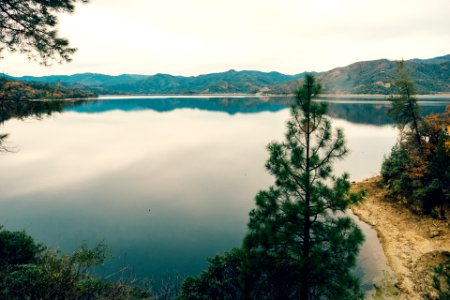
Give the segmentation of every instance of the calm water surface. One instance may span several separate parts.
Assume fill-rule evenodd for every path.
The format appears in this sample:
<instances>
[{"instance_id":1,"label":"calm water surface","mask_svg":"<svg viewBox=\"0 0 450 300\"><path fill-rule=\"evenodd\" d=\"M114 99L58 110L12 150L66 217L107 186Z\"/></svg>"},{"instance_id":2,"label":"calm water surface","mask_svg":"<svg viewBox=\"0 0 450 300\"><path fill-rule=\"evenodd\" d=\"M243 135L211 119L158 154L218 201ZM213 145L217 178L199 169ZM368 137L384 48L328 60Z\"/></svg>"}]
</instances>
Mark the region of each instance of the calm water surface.
<instances>
[{"instance_id":1,"label":"calm water surface","mask_svg":"<svg viewBox=\"0 0 450 300\"><path fill-rule=\"evenodd\" d=\"M254 197L258 190L267 188L274 180L265 172L264 163L268 156L265 147L271 140L282 140L288 113L283 100L247 98L177 98L125 99L117 98L86 102L65 108L63 112L38 119L31 117L22 119L8 118L0 128L0 133L8 133L7 146L17 152L0 154L0 223L10 230L23 229L42 242L65 252L71 252L84 240L93 245L104 240L112 250L113 258L100 272L110 274L125 266L140 278L151 278L158 282L162 278L178 273L182 276L196 274L207 265L206 258L239 245L246 230L249 210L254 206ZM336 173L349 172L352 180L356 181L378 174L383 157L395 143L397 133L386 116L386 105L381 101L341 101L330 101L330 115L333 119L333 127L343 127L351 152L345 160L336 164ZM374 276L378 276L386 263L375 233L368 225L363 224L367 241L362 248L357 271L368 287ZM422 104L425 113L444 111L446 101Z\"/></svg>"}]
</instances>

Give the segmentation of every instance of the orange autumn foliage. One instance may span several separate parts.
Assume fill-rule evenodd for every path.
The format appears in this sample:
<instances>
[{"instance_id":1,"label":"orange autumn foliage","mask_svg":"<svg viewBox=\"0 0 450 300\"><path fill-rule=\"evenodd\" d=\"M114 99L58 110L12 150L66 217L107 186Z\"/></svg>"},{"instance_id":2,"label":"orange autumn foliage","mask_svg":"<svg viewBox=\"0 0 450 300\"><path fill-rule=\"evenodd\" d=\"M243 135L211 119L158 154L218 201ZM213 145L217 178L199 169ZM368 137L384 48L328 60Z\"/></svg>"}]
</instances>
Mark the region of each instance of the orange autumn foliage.
<instances>
[{"instance_id":1,"label":"orange autumn foliage","mask_svg":"<svg viewBox=\"0 0 450 300\"><path fill-rule=\"evenodd\" d=\"M448 105L445 112L436 114L431 114L424 118L421 125L422 141L422 151L418 150L413 137L410 132L403 133L403 137L402 139L405 147L408 151L412 164L407 172L412 179L420 179L428 174L429 174L428 163L427 163L436 153L439 142L439 139L444 138L444 147L445 151L450 152L450 105Z\"/></svg>"},{"instance_id":2,"label":"orange autumn foliage","mask_svg":"<svg viewBox=\"0 0 450 300\"><path fill-rule=\"evenodd\" d=\"M58 84L53 84L29 82L24 82L9 80L4 78L0 78L0 100L13 100L15 101L19 100L42 99L55 99L78 98L96 97L97 95L93 92L65 87Z\"/></svg>"}]
</instances>

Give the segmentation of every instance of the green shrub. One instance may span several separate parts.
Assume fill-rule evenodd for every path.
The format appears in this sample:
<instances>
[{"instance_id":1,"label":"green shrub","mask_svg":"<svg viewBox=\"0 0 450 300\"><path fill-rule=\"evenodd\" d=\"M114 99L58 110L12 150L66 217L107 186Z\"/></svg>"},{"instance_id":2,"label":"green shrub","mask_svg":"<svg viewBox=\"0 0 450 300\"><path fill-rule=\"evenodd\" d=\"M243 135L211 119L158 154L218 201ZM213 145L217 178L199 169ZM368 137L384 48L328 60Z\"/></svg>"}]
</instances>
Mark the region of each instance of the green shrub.
<instances>
[{"instance_id":1,"label":"green shrub","mask_svg":"<svg viewBox=\"0 0 450 300\"><path fill-rule=\"evenodd\" d=\"M183 282L181 293L179 300L208 300L221 299L238 300L243 298L241 286L239 282L240 270L243 259L243 250L239 248L235 248L221 255L217 255L209 259L209 267L196 277L189 277Z\"/></svg>"},{"instance_id":2,"label":"green shrub","mask_svg":"<svg viewBox=\"0 0 450 300\"><path fill-rule=\"evenodd\" d=\"M56 251L48 249L37 243L23 231L10 232L1 228L0 233L0 299L18 300L27 299L77 299L81 300L96 299L151 299L150 293L139 287L131 286L119 281L108 281L97 278L89 273L90 268L103 264L108 256L108 250L103 242L91 249L84 243L72 254L62 255Z\"/></svg>"}]
</instances>

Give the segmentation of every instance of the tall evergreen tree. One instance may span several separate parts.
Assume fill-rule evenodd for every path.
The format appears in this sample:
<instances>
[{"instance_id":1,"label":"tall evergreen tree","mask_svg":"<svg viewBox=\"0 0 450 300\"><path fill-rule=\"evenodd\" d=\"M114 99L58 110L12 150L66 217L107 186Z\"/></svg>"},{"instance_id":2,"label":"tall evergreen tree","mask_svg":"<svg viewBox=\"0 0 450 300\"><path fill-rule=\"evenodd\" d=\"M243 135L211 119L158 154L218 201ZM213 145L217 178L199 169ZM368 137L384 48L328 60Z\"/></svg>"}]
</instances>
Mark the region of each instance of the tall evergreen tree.
<instances>
[{"instance_id":1,"label":"tall evergreen tree","mask_svg":"<svg viewBox=\"0 0 450 300\"><path fill-rule=\"evenodd\" d=\"M242 269L242 280L245 297L252 299L362 299L358 280L351 274L360 245L364 238L360 230L349 217L343 215L349 204L359 202L362 195L349 193L350 185L347 174L337 177L333 175L332 168L333 162L344 157L347 152L345 145L343 132L339 128L333 135L330 122L324 115L327 110L326 104L312 101L320 91L320 86L312 75L308 75L297 93L295 102L291 109L291 118L287 124L286 140L282 143L272 142L268 147L270 157L266 164L266 168L275 178L275 185L264 191L259 192L256 197L256 208L250 212L249 231L244 241L246 256Z\"/></svg>"},{"instance_id":2,"label":"tall evergreen tree","mask_svg":"<svg viewBox=\"0 0 450 300\"><path fill-rule=\"evenodd\" d=\"M395 90L396 95L389 98L392 105L388 112L388 113L395 121L397 126L402 130L406 127L413 131L419 153L423 153L420 129L420 123L421 119L420 110L415 96L416 90L414 83L410 79L408 70L405 62L403 59L397 63L397 75L393 82L393 86Z\"/></svg>"},{"instance_id":3,"label":"tall evergreen tree","mask_svg":"<svg viewBox=\"0 0 450 300\"><path fill-rule=\"evenodd\" d=\"M422 119L415 94L415 86L409 78L408 69L403 60L398 63L397 76L393 82L396 89L396 95L390 98L392 106L388 113L396 122L397 127L401 128L399 140L392 150L390 155L386 157L382 165L381 174L392 198L407 203L412 210L446 218L445 206L449 204L450 161L449 134L448 130L450 122L449 111L440 114L430 115ZM439 212L435 211L438 207Z\"/></svg>"}]
</instances>

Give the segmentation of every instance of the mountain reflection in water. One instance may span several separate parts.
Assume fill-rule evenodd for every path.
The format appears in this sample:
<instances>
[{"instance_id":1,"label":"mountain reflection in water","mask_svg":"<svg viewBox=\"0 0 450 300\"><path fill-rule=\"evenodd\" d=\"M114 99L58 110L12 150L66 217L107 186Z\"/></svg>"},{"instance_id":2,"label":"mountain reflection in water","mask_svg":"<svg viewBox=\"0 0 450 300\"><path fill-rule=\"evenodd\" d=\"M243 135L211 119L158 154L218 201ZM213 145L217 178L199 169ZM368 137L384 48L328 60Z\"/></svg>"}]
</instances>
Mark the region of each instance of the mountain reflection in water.
<instances>
[{"instance_id":1,"label":"mountain reflection in water","mask_svg":"<svg viewBox=\"0 0 450 300\"><path fill-rule=\"evenodd\" d=\"M178 273L182 276L196 274L207 265L206 258L239 245L246 230L246 225L255 194L273 183L273 178L265 172L264 165L268 155L265 148L270 141L282 139L289 114L287 107L289 98L196 98L137 98L129 97L79 102L40 102L0 103L0 133L8 136L0 140L16 150L11 153L0 153L0 223L10 230L24 229L43 243L66 252L72 251L84 240L93 245L103 240L111 247L113 258L99 273L110 274L125 266L139 278L152 277L158 282L165 276ZM335 165L336 173L349 172L352 180L360 180L378 173L383 156L388 153L395 142L397 133L386 113L388 106L382 101L351 101L329 101L329 112L334 128L343 127L350 153L348 157ZM371 231L360 255L358 272L368 287L371 280L381 272L379 255L381 251L375 235ZM424 113L445 111L446 102L435 102L422 105Z\"/></svg>"}]
</instances>

